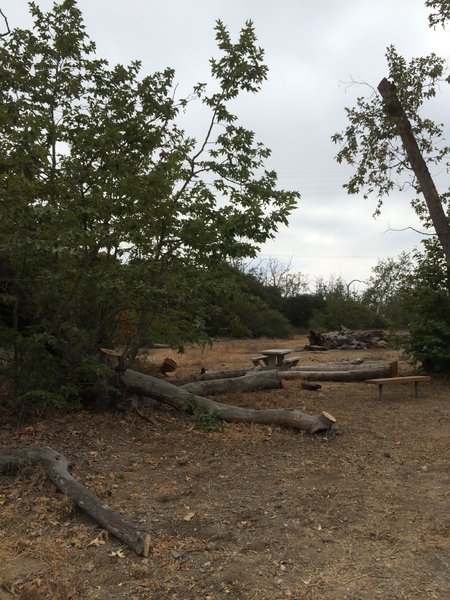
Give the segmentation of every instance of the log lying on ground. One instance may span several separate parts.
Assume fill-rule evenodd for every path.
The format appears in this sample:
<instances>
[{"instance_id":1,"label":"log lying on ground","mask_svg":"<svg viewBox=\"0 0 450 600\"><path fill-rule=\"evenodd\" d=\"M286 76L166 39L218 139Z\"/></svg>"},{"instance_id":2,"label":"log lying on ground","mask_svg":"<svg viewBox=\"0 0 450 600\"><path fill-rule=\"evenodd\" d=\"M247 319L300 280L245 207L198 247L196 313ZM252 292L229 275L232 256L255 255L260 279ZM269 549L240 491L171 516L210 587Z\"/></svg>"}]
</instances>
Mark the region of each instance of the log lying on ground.
<instances>
[{"instance_id":1,"label":"log lying on ground","mask_svg":"<svg viewBox=\"0 0 450 600\"><path fill-rule=\"evenodd\" d=\"M330 430L336 420L333 416L325 412L318 415L312 415L293 409L250 409L225 404L195 394L195 400L199 407L209 414L215 414L224 421L233 422L246 422L277 425L305 431L311 434ZM192 393L181 387L174 386L166 381L136 372L128 369L120 378L129 391L138 395L149 396L170 404L181 410L185 409L187 403L192 400Z\"/></svg>"},{"instance_id":2,"label":"log lying on ground","mask_svg":"<svg viewBox=\"0 0 450 600\"><path fill-rule=\"evenodd\" d=\"M243 392L261 389L274 389L282 387L282 380L277 371L271 371L252 371L247 373L243 376L233 378L217 379L189 383L182 386L182 389L194 394L211 395L229 392Z\"/></svg>"},{"instance_id":3,"label":"log lying on ground","mask_svg":"<svg viewBox=\"0 0 450 600\"><path fill-rule=\"evenodd\" d=\"M361 381L367 379L393 377L398 374L398 363L395 361L391 363L379 363L372 365L365 365L357 366L353 365L343 368L333 365L329 368L325 364L321 368L314 365L309 365L310 371L304 365L301 369L296 368L282 374L284 379L301 379L319 381L335 381L339 382L352 381Z\"/></svg>"},{"instance_id":4,"label":"log lying on ground","mask_svg":"<svg viewBox=\"0 0 450 600\"><path fill-rule=\"evenodd\" d=\"M170 379L170 383L177 386L183 386L187 384L202 381L207 381L219 379L224 379L240 377L246 376L249 372L253 373L256 371L252 368L244 369L229 371L208 372L195 374L188 378L184 379Z\"/></svg>"},{"instance_id":5,"label":"log lying on ground","mask_svg":"<svg viewBox=\"0 0 450 600\"><path fill-rule=\"evenodd\" d=\"M49 478L62 493L70 497L75 503L79 507L101 526L140 555L147 557L150 549L150 534L133 523L126 520L73 477L70 472L71 465L66 457L49 447L29 447L17 449L0 449L0 473L5 474L11 473L28 464L40 464L45 470Z\"/></svg>"},{"instance_id":6,"label":"log lying on ground","mask_svg":"<svg viewBox=\"0 0 450 600\"><path fill-rule=\"evenodd\" d=\"M360 369L365 370L376 370L380 368L390 369L393 362L389 362L382 360L384 361L351 362L328 362L324 363L316 362L305 363L303 362L299 365L290 369L293 371L351 371Z\"/></svg>"},{"instance_id":7,"label":"log lying on ground","mask_svg":"<svg viewBox=\"0 0 450 600\"><path fill-rule=\"evenodd\" d=\"M308 337L310 344L310 348L322 347L328 349L356 349L379 348L385 348L387 345L384 339L384 332L381 330L368 330L354 331L342 326L337 331L333 331L322 334L311 330Z\"/></svg>"}]
</instances>

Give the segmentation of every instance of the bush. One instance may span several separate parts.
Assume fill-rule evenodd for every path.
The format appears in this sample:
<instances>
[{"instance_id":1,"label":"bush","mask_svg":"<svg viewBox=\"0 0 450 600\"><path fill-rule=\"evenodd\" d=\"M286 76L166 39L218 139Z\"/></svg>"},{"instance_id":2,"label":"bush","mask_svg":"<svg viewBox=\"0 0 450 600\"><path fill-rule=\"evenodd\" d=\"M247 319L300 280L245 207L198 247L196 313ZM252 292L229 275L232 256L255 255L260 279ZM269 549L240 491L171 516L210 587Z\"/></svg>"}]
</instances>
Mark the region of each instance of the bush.
<instances>
[{"instance_id":1,"label":"bush","mask_svg":"<svg viewBox=\"0 0 450 600\"><path fill-rule=\"evenodd\" d=\"M340 325L344 325L349 328L354 329L363 329L375 327L376 317L374 311L357 299L353 298L345 298L338 295L333 295L327 298L325 307L323 309L315 310L312 318L310 322L310 328L317 330L323 330L328 331L337 329Z\"/></svg>"},{"instance_id":2,"label":"bush","mask_svg":"<svg viewBox=\"0 0 450 600\"><path fill-rule=\"evenodd\" d=\"M424 370L428 372L443 372L450 373L450 303L446 291L420 287L415 290L408 296L405 308L411 316L408 326L409 335L401 344L413 359L421 363Z\"/></svg>"},{"instance_id":3,"label":"bush","mask_svg":"<svg viewBox=\"0 0 450 600\"><path fill-rule=\"evenodd\" d=\"M293 334L293 329L290 323L281 313L274 309L269 307L262 301L259 298L243 297L235 304L235 314L241 327L244 326L251 336L256 337L266 336L269 337L287 337Z\"/></svg>"}]
</instances>

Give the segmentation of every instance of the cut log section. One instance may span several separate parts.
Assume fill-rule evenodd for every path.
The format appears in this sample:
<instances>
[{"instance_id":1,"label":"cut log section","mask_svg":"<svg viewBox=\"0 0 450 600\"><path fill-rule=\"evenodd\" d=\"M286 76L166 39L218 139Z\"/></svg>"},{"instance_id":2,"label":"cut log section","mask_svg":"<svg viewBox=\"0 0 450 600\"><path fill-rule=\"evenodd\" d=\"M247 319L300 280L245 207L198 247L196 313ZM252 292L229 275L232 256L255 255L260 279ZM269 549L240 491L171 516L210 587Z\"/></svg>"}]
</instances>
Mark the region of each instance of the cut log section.
<instances>
[{"instance_id":1,"label":"cut log section","mask_svg":"<svg viewBox=\"0 0 450 600\"><path fill-rule=\"evenodd\" d=\"M313 391L317 391L321 389L321 385L319 383L315 383L306 381L302 381L301 384L301 388L306 390Z\"/></svg>"},{"instance_id":2,"label":"cut log section","mask_svg":"<svg viewBox=\"0 0 450 600\"><path fill-rule=\"evenodd\" d=\"M323 412L317 415L313 415L292 409L253 409L224 404L202 396L195 395L195 400L199 407L209 414L216 414L220 419L230 422L241 422L277 425L305 431L311 434L332 430L331 429L336 420L330 413ZM182 411L185 407L187 402L191 401L193 394L182 387L174 386L166 381L131 370L127 370L120 378L130 392L138 395L152 397L176 407Z\"/></svg>"},{"instance_id":3,"label":"cut log section","mask_svg":"<svg viewBox=\"0 0 450 600\"><path fill-rule=\"evenodd\" d=\"M18 449L0 449L0 473L5 474L11 473L28 464L39 464L44 468L49 478L62 493L68 496L85 512L102 527L128 546L138 554L147 557L150 549L150 534L133 523L126 520L73 477L70 472L71 466L67 458L63 455L49 447L31 447Z\"/></svg>"}]
</instances>

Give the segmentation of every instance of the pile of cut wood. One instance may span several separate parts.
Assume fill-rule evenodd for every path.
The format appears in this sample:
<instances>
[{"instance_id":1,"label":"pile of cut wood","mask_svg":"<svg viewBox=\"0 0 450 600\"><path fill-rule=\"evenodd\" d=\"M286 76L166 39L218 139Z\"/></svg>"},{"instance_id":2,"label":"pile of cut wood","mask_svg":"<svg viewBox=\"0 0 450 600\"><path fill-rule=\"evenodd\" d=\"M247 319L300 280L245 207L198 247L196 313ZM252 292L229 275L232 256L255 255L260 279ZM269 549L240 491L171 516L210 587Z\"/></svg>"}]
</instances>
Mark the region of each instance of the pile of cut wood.
<instances>
[{"instance_id":1,"label":"pile of cut wood","mask_svg":"<svg viewBox=\"0 0 450 600\"><path fill-rule=\"evenodd\" d=\"M384 332L378 329L354 331L342 326L338 330L325 333L322 334L311 330L308 338L310 343L306 347L307 350L317 350L340 349L340 350L351 349L384 348L388 345L384 338Z\"/></svg>"}]
</instances>

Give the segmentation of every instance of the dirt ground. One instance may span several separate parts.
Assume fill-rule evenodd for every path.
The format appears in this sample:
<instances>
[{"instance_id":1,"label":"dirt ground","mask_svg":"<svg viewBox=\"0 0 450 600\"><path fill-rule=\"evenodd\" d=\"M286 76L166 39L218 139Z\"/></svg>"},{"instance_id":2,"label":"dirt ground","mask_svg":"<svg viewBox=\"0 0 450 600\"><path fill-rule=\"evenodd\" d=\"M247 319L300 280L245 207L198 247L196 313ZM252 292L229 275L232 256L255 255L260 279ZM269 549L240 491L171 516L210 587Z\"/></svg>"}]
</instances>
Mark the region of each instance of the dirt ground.
<instances>
[{"instance_id":1,"label":"dirt ground","mask_svg":"<svg viewBox=\"0 0 450 600\"><path fill-rule=\"evenodd\" d=\"M141 558L102 531L59 493L40 471L30 468L0 480L0 599L180 599L218 600L236 598L264 600L299 599L349 600L378 599L450 599L449 556L449 448L448 425L450 379L434 377L432 383L420 385L417 400L412 385L388 386L380 403L376 387L361 383L323 383L319 392L301 390L299 380L286 381L283 389L222 396L221 401L253 407L290 407L315 413L325 410L337 417L337 434L316 437L277 427L235 424L215 433L199 432L189 416L169 411L148 412L149 422L134 412L104 415L81 412L43 417L31 423L4 423L0 428L1 446L49 445L73 460L73 474L113 507L152 533L152 550L149 558ZM179 365L176 375L188 375L204 367L214 371L250 365L250 357L266 346L301 349L307 339L299 337L293 340L265 340L216 343L212 350L189 349L181 358L169 350L153 350L149 357L156 361L170 355ZM394 359L398 354L391 350L301 352L301 363ZM401 374L411 373L411 367L401 360Z\"/></svg>"}]
</instances>

